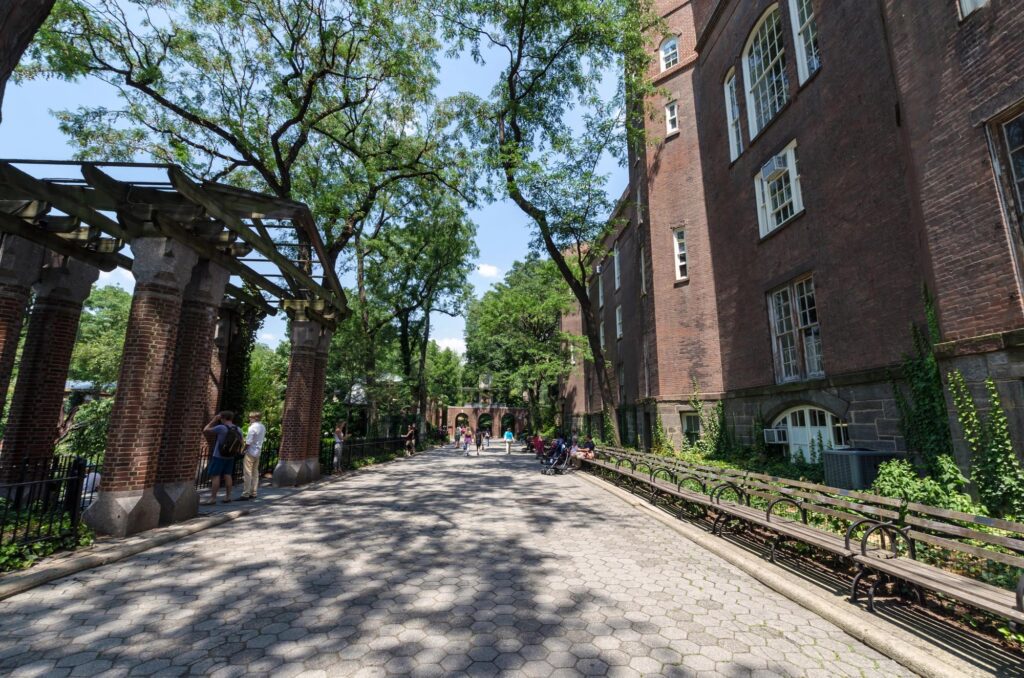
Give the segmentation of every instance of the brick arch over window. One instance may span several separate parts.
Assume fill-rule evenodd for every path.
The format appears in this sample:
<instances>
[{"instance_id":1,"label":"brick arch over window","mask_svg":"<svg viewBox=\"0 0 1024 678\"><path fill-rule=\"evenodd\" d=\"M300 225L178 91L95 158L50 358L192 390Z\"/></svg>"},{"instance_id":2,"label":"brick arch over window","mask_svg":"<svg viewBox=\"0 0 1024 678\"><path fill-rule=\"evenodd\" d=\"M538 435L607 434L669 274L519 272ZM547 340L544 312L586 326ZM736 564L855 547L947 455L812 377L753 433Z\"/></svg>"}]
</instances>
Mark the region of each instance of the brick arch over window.
<instances>
[{"instance_id":1,"label":"brick arch over window","mask_svg":"<svg viewBox=\"0 0 1024 678\"><path fill-rule=\"evenodd\" d=\"M815 407L824 409L845 420L848 416L850 404L848 401L823 391L813 391L799 395L801 397L778 396L761 400L760 403L765 420L770 424L784 413L795 408L804 407Z\"/></svg>"}]
</instances>

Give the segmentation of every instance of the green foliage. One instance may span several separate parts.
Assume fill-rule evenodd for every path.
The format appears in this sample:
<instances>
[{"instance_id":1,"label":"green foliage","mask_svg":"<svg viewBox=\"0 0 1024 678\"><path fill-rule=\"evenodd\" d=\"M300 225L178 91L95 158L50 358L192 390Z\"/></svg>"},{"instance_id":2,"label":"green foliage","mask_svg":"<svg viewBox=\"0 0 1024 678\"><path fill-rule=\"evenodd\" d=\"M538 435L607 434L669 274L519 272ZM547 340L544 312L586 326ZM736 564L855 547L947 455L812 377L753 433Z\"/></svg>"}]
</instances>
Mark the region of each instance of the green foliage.
<instances>
[{"instance_id":1,"label":"green foliage","mask_svg":"<svg viewBox=\"0 0 1024 678\"><path fill-rule=\"evenodd\" d=\"M269 436L276 438L280 436L289 357L287 342L282 342L276 351L263 344L255 343L250 355L249 368L249 379L245 412L258 411L262 413L262 422L266 427Z\"/></svg>"},{"instance_id":2,"label":"green foliage","mask_svg":"<svg viewBox=\"0 0 1024 678\"><path fill-rule=\"evenodd\" d=\"M883 463L871 488L872 492L880 495L952 510L981 515L988 515L985 507L974 503L970 496L964 492L967 482L951 455L943 455L935 458L933 466L935 470L931 475L922 477L910 462L898 459Z\"/></svg>"},{"instance_id":3,"label":"green foliage","mask_svg":"<svg viewBox=\"0 0 1024 678\"><path fill-rule=\"evenodd\" d=\"M912 326L914 353L904 356L901 367L901 376L909 391L909 395L893 381L892 385L896 404L900 414L900 430L905 439L908 450L917 454L927 470L935 470L938 457L952 453L952 445L949 427L949 419L940 370L934 352L934 346L940 338L936 312L933 301L925 288L924 301L928 329L924 331L916 325Z\"/></svg>"},{"instance_id":4,"label":"green foliage","mask_svg":"<svg viewBox=\"0 0 1024 678\"><path fill-rule=\"evenodd\" d=\"M64 537L40 541L29 544L15 542L7 543L0 547L0 573L24 569L31 567L43 558L62 550L70 550L91 545L95 538L93 532L86 526L80 522L77 535L70 534ZM70 516L65 515L59 521L55 521L51 528L56 532L70 530L71 524ZM9 521L14 521L16 516L8 512L7 516ZM3 500L0 500L0 512L3 512Z\"/></svg>"},{"instance_id":5,"label":"green foliage","mask_svg":"<svg viewBox=\"0 0 1024 678\"><path fill-rule=\"evenodd\" d=\"M463 367L461 358L456 352L450 349L441 349L435 341L431 340L427 348L426 373L428 395L442 406L458 405L463 398L462 392L463 380Z\"/></svg>"},{"instance_id":6,"label":"green foliage","mask_svg":"<svg viewBox=\"0 0 1024 678\"><path fill-rule=\"evenodd\" d=\"M67 433L58 443L56 449L59 454L80 456L100 462L105 451L108 426L115 398L106 397L85 402L76 411L71 425Z\"/></svg>"},{"instance_id":7,"label":"green foliage","mask_svg":"<svg viewBox=\"0 0 1024 678\"><path fill-rule=\"evenodd\" d=\"M660 416L655 412L654 421L652 427L652 434L651 449L653 453L662 455L671 456L675 454L675 450L667 436Z\"/></svg>"},{"instance_id":8,"label":"green foliage","mask_svg":"<svg viewBox=\"0 0 1024 678\"><path fill-rule=\"evenodd\" d=\"M971 480L982 502L994 516L1007 517L1024 515L1024 470L1013 449L1005 413L994 382L990 377L985 383L989 401L988 417L983 419L978 410L964 378L958 370L948 374L950 390L965 440L971 453Z\"/></svg>"},{"instance_id":9,"label":"green foliage","mask_svg":"<svg viewBox=\"0 0 1024 678\"><path fill-rule=\"evenodd\" d=\"M265 317L259 309L243 304L237 312L237 330L231 337L228 347L221 396L220 409L240 413L244 411L249 399L248 392L251 372L250 363L251 355L256 342L256 335Z\"/></svg>"},{"instance_id":10,"label":"green foliage","mask_svg":"<svg viewBox=\"0 0 1024 678\"><path fill-rule=\"evenodd\" d=\"M88 382L97 389L108 390L114 386L118 378L124 341L131 309L132 295L120 287L108 285L95 288L84 304L69 370L69 379Z\"/></svg>"}]
</instances>

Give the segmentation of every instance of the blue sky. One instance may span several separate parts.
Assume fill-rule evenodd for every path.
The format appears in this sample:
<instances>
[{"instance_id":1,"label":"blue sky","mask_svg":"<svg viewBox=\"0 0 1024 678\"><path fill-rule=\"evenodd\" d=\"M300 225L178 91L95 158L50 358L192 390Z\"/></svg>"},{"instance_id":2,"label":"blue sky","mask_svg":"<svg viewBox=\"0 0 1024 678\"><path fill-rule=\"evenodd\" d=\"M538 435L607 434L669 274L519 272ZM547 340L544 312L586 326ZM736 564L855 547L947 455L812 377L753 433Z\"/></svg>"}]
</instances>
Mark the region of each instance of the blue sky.
<instances>
[{"instance_id":1,"label":"blue sky","mask_svg":"<svg viewBox=\"0 0 1024 678\"><path fill-rule=\"evenodd\" d=\"M81 104L117 106L118 101L112 89L100 82L91 80L74 83L51 80L8 85L3 106L3 120L0 124L0 158L70 159L73 151L60 131L51 111L75 108ZM511 201L500 201L473 211L472 216L477 226L477 245L479 253L471 279L478 297L501 278L514 262L527 255L531 234L528 220ZM498 65L479 66L468 59L442 61L438 96L445 97L465 90L484 95L494 83ZM443 346L463 350L464 318L436 314L432 319L432 337ZM267 319L259 335L261 341L274 347L286 334L284 314ZM133 281L130 274L119 269L109 273L101 273L99 284L115 284L131 291ZM624 169L609 162L612 177L608 187L611 193L618 196L626 182Z\"/></svg>"}]
</instances>

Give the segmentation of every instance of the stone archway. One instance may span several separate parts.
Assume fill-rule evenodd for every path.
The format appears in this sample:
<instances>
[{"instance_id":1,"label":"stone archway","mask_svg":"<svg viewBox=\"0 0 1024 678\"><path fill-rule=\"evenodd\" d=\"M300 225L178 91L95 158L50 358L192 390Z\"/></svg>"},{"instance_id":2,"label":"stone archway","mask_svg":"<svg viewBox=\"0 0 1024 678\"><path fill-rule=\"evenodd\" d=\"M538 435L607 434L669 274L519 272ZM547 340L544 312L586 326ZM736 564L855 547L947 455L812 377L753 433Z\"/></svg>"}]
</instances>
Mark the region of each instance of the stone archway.
<instances>
[{"instance_id":1,"label":"stone archway","mask_svg":"<svg viewBox=\"0 0 1024 678\"><path fill-rule=\"evenodd\" d=\"M501 417L501 425L500 430L502 436L506 431L511 429L514 434L518 433L517 428L517 418L514 413L508 412Z\"/></svg>"},{"instance_id":2,"label":"stone archway","mask_svg":"<svg viewBox=\"0 0 1024 678\"><path fill-rule=\"evenodd\" d=\"M477 429L484 433L489 433L492 437L494 434L494 428L493 416L489 413L481 413L477 420Z\"/></svg>"}]
</instances>

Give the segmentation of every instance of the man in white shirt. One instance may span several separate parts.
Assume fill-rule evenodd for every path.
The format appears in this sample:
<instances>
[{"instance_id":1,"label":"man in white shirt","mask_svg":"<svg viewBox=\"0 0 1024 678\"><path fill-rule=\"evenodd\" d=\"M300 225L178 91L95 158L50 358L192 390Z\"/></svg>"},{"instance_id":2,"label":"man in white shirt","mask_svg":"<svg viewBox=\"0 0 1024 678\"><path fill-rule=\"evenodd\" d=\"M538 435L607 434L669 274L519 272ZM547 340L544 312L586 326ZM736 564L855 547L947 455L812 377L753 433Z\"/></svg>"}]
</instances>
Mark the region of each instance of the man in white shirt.
<instances>
[{"instance_id":1,"label":"man in white shirt","mask_svg":"<svg viewBox=\"0 0 1024 678\"><path fill-rule=\"evenodd\" d=\"M246 444L244 458L244 479L243 492L240 499L245 500L256 499L259 482L259 461L261 450L266 434L266 427L261 423L261 412L250 412L249 417L250 422L245 439Z\"/></svg>"}]
</instances>

